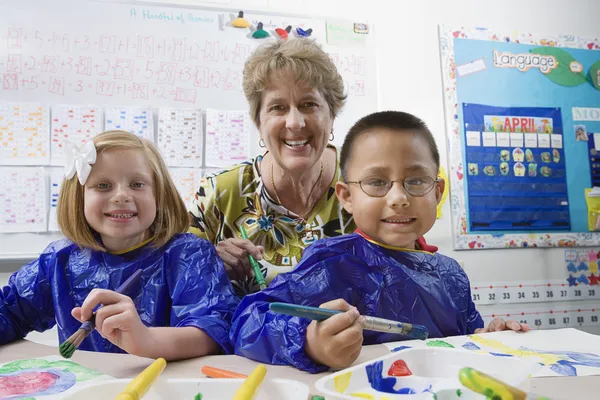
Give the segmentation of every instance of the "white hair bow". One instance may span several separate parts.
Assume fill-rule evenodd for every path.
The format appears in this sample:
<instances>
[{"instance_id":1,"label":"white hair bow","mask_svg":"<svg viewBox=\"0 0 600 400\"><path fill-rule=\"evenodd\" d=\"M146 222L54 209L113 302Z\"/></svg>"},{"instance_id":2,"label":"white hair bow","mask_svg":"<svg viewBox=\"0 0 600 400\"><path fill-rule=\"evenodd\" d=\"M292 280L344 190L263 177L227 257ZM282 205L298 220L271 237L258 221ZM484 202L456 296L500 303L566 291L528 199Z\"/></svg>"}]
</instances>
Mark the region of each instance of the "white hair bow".
<instances>
[{"instance_id":1,"label":"white hair bow","mask_svg":"<svg viewBox=\"0 0 600 400\"><path fill-rule=\"evenodd\" d=\"M66 142L65 147L65 155L66 159L65 168L65 175L66 179L70 179L77 173L79 182L84 185L88 178L92 168L91 165L95 163L97 154L94 143L90 140L80 148L72 142Z\"/></svg>"}]
</instances>

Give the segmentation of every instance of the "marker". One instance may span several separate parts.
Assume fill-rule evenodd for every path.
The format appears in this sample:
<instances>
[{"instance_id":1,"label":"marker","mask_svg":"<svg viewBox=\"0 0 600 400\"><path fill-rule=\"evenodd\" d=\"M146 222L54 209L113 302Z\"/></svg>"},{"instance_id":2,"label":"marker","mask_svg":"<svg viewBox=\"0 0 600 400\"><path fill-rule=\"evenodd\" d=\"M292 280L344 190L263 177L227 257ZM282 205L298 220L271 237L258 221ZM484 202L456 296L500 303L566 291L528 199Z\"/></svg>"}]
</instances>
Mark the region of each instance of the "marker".
<instances>
[{"instance_id":1,"label":"marker","mask_svg":"<svg viewBox=\"0 0 600 400\"><path fill-rule=\"evenodd\" d=\"M469 368L462 368L459 372L459 380L464 386L475 392L483 395L490 399L532 400L551 400L548 398L526 393L479 371Z\"/></svg>"},{"instance_id":2,"label":"marker","mask_svg":"<svg viewBox=\"0 0 600 400\"><path fill-rule=\"evenodd\" d=\"M248 259L254 273L256 281L259 285L261 291L267 288L265 280L259 265L255 258L250 254L248 254ZM247 233L242 225L240 225L240 229L241 235L243 239L248 239Z\"/></svg>"},{"instance_id":3,"label":"marker","mask_svg":"<svg viewBox=\"0 0 600 400\"><path fill-rule=\"evenodd\" d=\"M234 372L213 367L209 366L203 366L201 370L203 374L204 374L208 377L213 378L242 378L244 379L248 377L247 375L241 374Z\"/></svg>"},{"instance_id":4,"label":"marker","mask_svg":"<svg viewBox=\"0 0 600 400\"><path fill-rule=\"evenodd\" d=\"M124 391L119 394L115 397L115 400L139 400L143 397L165 368L166 362L164 358L158 358L149 366L131 381Z\"/></svg>"},{"instance_id":5,"label":"marker","mask_svg":"<svg viewBox=\"0 0 600 400\"><path fill-rule=\"evenodd\" d=\"M251 400L257 391L259 386L263 380L266 374L266 368L264 364L259 364L238 389L234 395L233 400Z\"/></svg>"},{"instance_id":6,"label":"marker","mask_svg":"<svg viewBox=\"0 0 600 400\"><path fill-rule=\"evenodd\" d=\"M364 316L365 320L365 324L362 330L368 330L387 333L393 333L402 334L415 339L425 340L428 336L428 331L426 327L421 325L415 325L376 317ZM269 309L274 312L320 321L326 320L332 316L343 313L343 311L283 303L277 302L269 303Z\"/></svg>"}]
</instances>

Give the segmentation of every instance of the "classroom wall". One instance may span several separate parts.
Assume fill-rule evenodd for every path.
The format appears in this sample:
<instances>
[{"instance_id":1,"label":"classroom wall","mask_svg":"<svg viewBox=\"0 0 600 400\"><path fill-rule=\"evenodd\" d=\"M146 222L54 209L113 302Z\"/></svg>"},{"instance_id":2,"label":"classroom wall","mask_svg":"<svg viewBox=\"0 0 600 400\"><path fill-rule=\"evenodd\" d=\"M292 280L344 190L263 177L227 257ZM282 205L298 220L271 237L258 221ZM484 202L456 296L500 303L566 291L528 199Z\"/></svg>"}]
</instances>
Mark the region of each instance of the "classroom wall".
<instances>
[{"instance_id":1,"label":"classroom wall","mask_svg":"<svg viewBox=\"0 0 600 400\"><path fill-rule=\"evenodd\" d=\"M595 0L506 0L495 2L468 0L391 1L383 0L360 1L356 0L220 0L209 2L186 0L162 1L155 2L187 5L222 6L292 13L368 21L375 24L379 74L378 91L380 109L395 109L414 113L426 121L435 135L442 154L442 162L446 167L445 125L443 115L442 84L438 44L438 24L473 26L480 26L506 32L525 31L543 34L569 34L598 37L600 29L595 16L600 15L600 2ZM427 236L428 241L440 247L440 251L462 262L472 282L512 281L558 279L566 277L563 249L522 249L466 251L456 252L452 250L451 224L448 203L443 210L444 216ZM0 265L0 270L9 270L17 268L18 263Z\"/></svg>"}]
</instances>

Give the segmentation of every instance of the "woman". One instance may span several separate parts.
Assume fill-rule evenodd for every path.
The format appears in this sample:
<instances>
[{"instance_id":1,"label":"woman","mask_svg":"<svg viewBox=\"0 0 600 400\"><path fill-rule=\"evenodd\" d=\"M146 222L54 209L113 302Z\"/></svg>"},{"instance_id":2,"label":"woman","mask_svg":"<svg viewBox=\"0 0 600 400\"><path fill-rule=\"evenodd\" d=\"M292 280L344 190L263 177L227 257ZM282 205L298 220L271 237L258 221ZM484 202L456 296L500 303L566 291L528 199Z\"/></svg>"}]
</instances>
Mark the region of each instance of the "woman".
<instances>
[{"instance_id":1,"label":"woman","mask_svg":"<svg viewBox=\"0 0 600 400\"><path fill-rule=\"evenodd\" d=\"M335 184L341 177L338 164L339 153L328 141L333 140L333 122L345 103L344 85L341 77L326 53L311 39L295 39L274 42L258 48L249 58L244 68L243 89L250 106L250 112L260 134L260 146L266 148L266 152L254 159L203 179L191 209L191 231L215 243L237 294L241 296L259 289L246 256L251 253L262 265L262 271L268 284L278 274L292 269L300 259L305 248L318 239L352 232L355 228L351 215L345 212L335 196ZM240 239L239 228L242 223L250 240Z\"/></svg>"}]
</instances>

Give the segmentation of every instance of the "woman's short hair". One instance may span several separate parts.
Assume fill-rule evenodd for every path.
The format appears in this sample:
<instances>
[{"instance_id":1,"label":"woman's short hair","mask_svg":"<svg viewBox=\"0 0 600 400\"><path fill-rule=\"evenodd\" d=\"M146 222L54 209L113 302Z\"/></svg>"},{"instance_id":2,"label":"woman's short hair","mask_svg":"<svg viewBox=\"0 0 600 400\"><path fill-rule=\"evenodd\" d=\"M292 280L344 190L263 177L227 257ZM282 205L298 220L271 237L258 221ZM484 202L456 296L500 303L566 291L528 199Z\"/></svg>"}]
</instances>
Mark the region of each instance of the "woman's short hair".
<instances>
[{"instance_id":1,"label":"woman's short hair","mask_svg":"<svg viewBox=\"0 0 600 400\"><path fill-rule=\"evenodd\" d=\"M102 133L92 138L98 155L113 149L138 149L143 152L153 175L153 186L157 213L154 221L150 228L154 237L151 245L158 248L169 241L175 234L187 232L189 222L188 216L185 205L179 194L166 166L159 152L151 142L140 138L128 132L115 130ZM61 188L57 208L57 216L59 227L64 235L79 246L98 250L107 251L96 238L96 234L87 221L84 214L84 186L80 184L76 175L70 179L64 179Z\"/></svg>"},{"instance_id":2,"label":"woman's short hair","mask_svg":"<svg viewBox=\"0 0 600 400\"><path fill-rule=\"evenodd\" d=\"M247 100L250 106L250 114L256 125L259 127L262 92L268 84L274 72L284 71L289 72L295 77L296 82L301 82L319 91L324 97L327 102L333 117L337 116L343 107L347 97L344 91L344 82L335 65L324 50L313 39L303 38L280 40L260 46L253 52L246 62L243 73L243 89Z\"/></svg>"}]
</instances>

